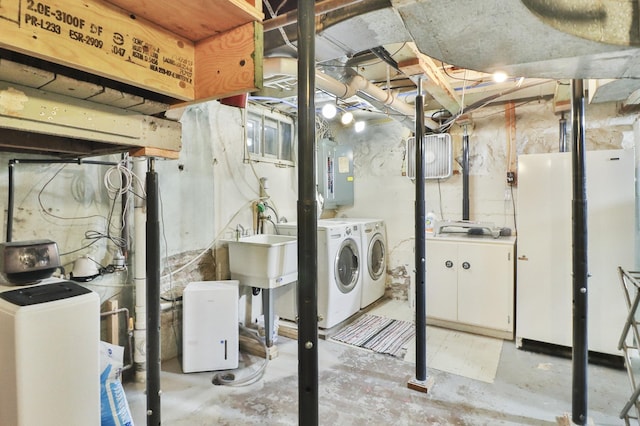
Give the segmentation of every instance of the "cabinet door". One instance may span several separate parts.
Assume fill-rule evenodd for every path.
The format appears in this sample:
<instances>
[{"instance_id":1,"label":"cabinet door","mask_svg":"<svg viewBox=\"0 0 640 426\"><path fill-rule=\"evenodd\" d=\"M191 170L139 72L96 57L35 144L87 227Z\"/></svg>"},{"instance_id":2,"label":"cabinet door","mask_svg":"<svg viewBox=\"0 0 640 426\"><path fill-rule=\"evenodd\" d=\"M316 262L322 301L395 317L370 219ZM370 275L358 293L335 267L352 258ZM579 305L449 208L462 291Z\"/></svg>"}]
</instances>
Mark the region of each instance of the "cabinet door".
<instances>
[{"instance_id":1,"label":"cabinet door","mask_svg":"<svg viewBox=\"0 0 640 426\"><path fill-rule=\"evenodd\" d=\"M451 321L457 321L458 302L457 299L458 295L457 270L458 244L454 242L438 241L427 240L426 265L427 272L426 287L426 303L427 307L426 312L426 316Z\"/></svg>"},{"instance_id":2,"label":"cabinet door","mask_svg":"<svg viewBox=\"0 0 640 426\"><path fill-rule=\"evenodd\" d=\"M513 330L513 250L511 245L486 243L465 243L459 245L458 256L458 321L469 324L501 330Z\"/></svg>"}]
</instances>

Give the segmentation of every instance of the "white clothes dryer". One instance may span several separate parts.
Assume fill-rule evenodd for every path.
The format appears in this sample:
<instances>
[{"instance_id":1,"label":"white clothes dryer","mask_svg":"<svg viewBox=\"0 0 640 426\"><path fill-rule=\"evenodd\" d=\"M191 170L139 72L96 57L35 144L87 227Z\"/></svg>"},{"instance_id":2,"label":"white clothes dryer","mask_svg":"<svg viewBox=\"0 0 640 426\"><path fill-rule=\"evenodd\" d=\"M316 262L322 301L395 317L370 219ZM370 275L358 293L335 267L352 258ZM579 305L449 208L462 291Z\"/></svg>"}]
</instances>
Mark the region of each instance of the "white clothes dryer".
<instances>
[{"instance_id":1,"label":"white clothes dryer","mask_svg":"<svg viewBox=\"0 0 640 426\"><path fill-rule=\"evenodd\" d=\"M361 308L365 308L377 300L384 296L386 284L386 269L387 257L386 246L387 242L385 221L381 219L365 218L337 218L328 220L340 223L350 223L359 225L361 234L362 274Z\"/></svg>"},{"instance_id":2,"label":"white clothes dryer","mask_svg":"<svg viewBox=\"0 0 640 426\"><path fill-rule=\"evenodd\" d=\"M359 246L361 236L358 231L359 227L353 224L331 221L319 220L317 227L317 248L318 284L317 293L318 301L317 305L319 320L319 327L325 329L333 327L359 311L361 302L361 284L362 276L360 272L361 258ZM284 318L296 320L297 312L297 282L296 285L282 287L276 294L276 313ZM288 223L278 225L279 233L285 235L297 235L297 223Z\"/></svg>"}]
</instances>

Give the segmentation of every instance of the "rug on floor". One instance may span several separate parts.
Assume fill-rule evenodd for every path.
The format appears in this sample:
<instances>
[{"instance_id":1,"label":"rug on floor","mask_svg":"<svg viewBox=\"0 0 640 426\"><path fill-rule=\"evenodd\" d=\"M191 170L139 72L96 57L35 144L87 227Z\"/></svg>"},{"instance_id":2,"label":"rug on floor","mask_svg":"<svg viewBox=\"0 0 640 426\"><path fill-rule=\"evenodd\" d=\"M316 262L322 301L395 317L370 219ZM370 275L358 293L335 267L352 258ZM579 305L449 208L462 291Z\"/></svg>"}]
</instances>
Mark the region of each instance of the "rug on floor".
<instances>
[{"instance_id":1,"label":"rug on floor","mask_svg":"<svg viewBox=\"0 0 640 426\"><path fill-rule=\"evenodd\" d=\"M402 358L406 354L407 348L407 344L415 335L415 328L412 322L397 320L370 314L365 314L330 338L332 340L367 349L380 353Z\"/></svg>"}]
</instances>

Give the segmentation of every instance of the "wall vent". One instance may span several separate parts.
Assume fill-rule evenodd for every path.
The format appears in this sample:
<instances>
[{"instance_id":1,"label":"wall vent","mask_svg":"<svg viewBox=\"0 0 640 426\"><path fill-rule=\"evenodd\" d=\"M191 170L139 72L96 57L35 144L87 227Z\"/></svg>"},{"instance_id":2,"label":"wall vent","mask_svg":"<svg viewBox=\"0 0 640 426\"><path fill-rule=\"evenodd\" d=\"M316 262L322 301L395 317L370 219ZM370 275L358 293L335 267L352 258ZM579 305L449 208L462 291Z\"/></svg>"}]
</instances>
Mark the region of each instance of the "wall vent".
<instances>
[{"instance_id":1,"label":"wall vent","mask_svg":"<svg viewBox=\"0 0 640 426\"><path fill-rule=\"evenodd\" d=\"M424 135L425 147L425 164L424 166L426 179L445 179L451 177L453 170L453 157L451 136L447 133L441 134ZM412 137L407 140L406 145L405 168L407 177L413 180L415 179L415 168L416 150L415 137Z\"/></svg>"}]
</instances>

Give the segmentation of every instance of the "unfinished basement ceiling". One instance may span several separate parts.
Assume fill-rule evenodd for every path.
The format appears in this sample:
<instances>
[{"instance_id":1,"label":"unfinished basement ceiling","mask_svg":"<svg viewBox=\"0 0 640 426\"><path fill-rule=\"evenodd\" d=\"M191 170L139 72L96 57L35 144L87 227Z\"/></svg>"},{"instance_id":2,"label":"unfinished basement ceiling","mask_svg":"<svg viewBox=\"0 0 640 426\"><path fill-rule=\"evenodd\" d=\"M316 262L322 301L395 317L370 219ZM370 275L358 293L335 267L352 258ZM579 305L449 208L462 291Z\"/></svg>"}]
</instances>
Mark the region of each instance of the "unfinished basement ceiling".
<instances>
[{"instance_id":1,"label":"unfinished basement ceiling","mask_svg":"<svg viewBox=\"0 0 640 426\"><path fill-rule=\"evenodd\" d=\"M417 77L422 76L426 110L433 114L440 110L456 113L451 102L460 104L465 109L487 100L494 102L518 101L554 97L559 102L568 100L568 79L599 79L591 87L592 102L617 101L636 104L640 96L636 92L640 87L640 50L636 46L640 40L637 1L525 0L452 0L445 2L410 0L322 0L316 6L330 11L318 15L316 45L317 70L341 82L349 82L356 73L411 105L417 92ZM265 20L265 56L295 56L296 22L283 25L277 16L272 22ZM295 103L295 75L287 90L270 85L269 77L265 79L265 93L271 98L286 98L288 103ZM359 105L384 113L388 108L359 99L340 99L346 108ZM504 70L510 77L505 83L497 84L491 81L491 73ZM335 101L333 94L319 93L317 103ZM426 68L406 65L421 60L421 54L430 65ZM442 98L442 90L450 94L447 100Z\"/></svg>"}]
</instances>

